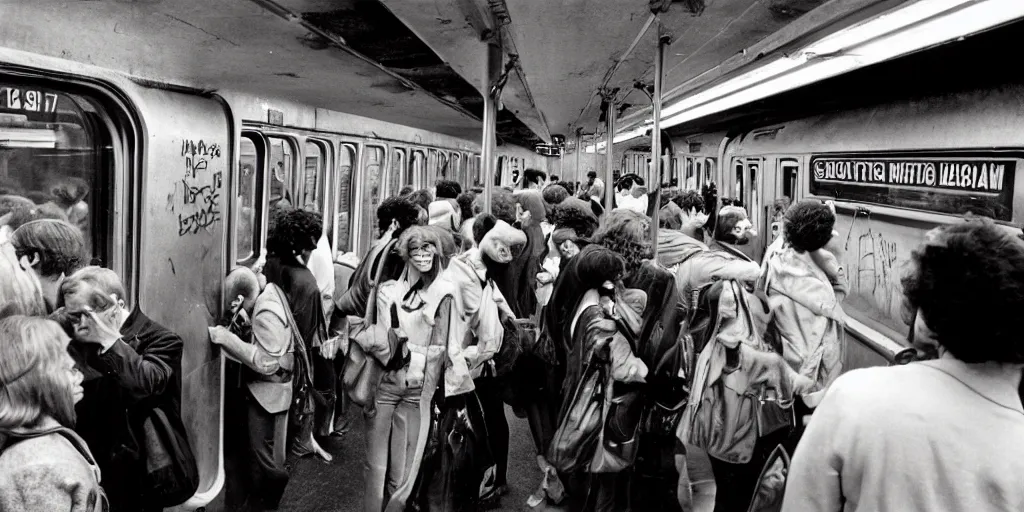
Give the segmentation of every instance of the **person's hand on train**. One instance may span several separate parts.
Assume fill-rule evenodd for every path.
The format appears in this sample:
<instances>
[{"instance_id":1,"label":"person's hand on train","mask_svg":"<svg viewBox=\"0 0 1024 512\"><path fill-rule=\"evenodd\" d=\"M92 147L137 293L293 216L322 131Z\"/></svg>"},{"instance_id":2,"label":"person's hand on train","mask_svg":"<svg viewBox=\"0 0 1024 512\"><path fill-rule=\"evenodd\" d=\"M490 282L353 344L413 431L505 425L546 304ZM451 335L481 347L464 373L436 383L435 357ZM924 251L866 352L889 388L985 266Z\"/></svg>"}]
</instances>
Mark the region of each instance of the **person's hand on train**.
<instances>
[{"instance_id":1,"label":"person's hand on train","mask_svg":"<svg viewBox=\"0 0 1024 512\"><path fill-rule=\"evenodd\" d=\"M82 342L96 344L101 347L101 352L105 352L121 338L120 330L115 327L117 319L111 316L116 314L116 308L112 307L107 311L97 313L90 307L86 306L84 310L75 313L77 317L75 332L75 339Z\"/></svg>"}]
</instances>

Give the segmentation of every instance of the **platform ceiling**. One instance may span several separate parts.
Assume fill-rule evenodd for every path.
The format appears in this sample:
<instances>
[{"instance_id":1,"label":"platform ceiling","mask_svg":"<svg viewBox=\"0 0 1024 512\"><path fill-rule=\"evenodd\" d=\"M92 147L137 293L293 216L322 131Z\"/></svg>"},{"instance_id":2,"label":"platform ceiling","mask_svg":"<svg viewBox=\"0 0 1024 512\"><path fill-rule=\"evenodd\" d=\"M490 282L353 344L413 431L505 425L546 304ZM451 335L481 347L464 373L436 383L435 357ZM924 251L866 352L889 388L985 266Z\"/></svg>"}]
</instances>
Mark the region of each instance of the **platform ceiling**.
<instances>
[{"instance_id":1,"label":"platform ceiling","mask_svg":"<svg viewBox=\"0 0 1024 512\"><path fill-rule=\"evenodd\" d=\"M552 134L569 135L571 126L592 134L600 125L600 90L619 88L618 99L627 103L620 127L649 117L649 99L632 84L652 82L654 51L659 34L671 38L665 69L665 91L668 102L758 64L758 58L782 51L803 39L820 36L912 0L224 0L101 0L87 1L11 0L0 2L0 45L120 70L132 76L208 90L231 89L374 118L478 141L480 136L485 45L480 33L496 29L507 57L519 56L503 93L498 133L501 141L526 145L549 140ZM651 3L668 9L653 16Z\"/></svg>"}]
</instances>

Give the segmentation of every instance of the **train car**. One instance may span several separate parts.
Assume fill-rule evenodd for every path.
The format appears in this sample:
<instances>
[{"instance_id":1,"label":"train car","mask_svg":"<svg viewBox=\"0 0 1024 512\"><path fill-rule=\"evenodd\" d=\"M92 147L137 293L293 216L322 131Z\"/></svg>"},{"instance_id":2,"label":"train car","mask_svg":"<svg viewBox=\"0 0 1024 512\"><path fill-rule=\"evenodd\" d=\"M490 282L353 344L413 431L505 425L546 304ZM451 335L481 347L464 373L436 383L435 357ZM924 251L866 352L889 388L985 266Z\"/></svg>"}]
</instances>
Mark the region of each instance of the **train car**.
<instances>
[{"instance_id":1,"label":"train car","mask_svg":"<svg viewBox=\"0 0 1024 512\"><path fill-rule=\"evenodd\" d=\"M754 128L721 140L723 162L715 176L722 196L731 195L742 200L761 236L752 247L753 257L760 258L770 240L773 203L779 198L833 200L838 214L836 228L845 242L844 264L852 288L843 306L848 318L847 329L854 342L847 345L846 368L892 363L912 357L908 345L908 312L903 310L901 277L910 259L912 250L924 241L927 232L938 225L961 222L966 213L990 217L1016 234L1024 220L1024 203L1018 170L1024 157L1024 115L1018 107L1024 84L981 88L845 110Z\"/></svg>"},{"instance_id":2,"label":"train car","mask_svg":"<svg viewBox=\"0 0 1024 512\"><path fill-rule=\"evenodd\" d=\"M265 250L269 207L280 201L322 212L336 253L364 251L376 236L375 210L383 198L397 194L403 186L430 187L437 178L457 179L466 188L481 185L478 142L306 105L284 98L276 99L229 91L213 92L132 78L119 71L0 47L0 192L46 201L56 186L77 189L89 212L81 222L93 263L115 270L126 285L129 306L137 306L185 339L182 367L182 415L199 464L201 479L198 494L183 507L191 510L205 505L221 493L224 480L223 429L223 396L224 360L209 342L206 328L222 317L221 279L234 265L252 265ZM500 159L516 161L519 168L534 167L547 170L551 159L509 144L498 149ZM511 172L499 175L496 184L511 185L517 177Z\"/></svg>"}]
</instances>

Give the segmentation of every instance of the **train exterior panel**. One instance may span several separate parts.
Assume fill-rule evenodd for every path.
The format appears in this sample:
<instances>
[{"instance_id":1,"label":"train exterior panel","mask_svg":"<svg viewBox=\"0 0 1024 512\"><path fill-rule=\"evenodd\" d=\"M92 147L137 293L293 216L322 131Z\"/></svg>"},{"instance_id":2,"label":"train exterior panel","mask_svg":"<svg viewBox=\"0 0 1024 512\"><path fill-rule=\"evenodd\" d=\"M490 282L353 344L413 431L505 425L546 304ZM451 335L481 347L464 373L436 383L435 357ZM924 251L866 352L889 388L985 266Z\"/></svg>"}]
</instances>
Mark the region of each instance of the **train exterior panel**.
<instances>
[{"instance_id":1,"label":"train exterior panel","mask_svg":"<svg viewBox=\"0 0 1024 512\"><path fill-rule=\"evenodd\" d=\"M988 215L1015 232L1024 219L1021 175L1024 117L1024 86L1007 86L936 96L820 115L751 130L726 140L718 180L719 196L741 198L762 238L753 246L752 255L759 258L769 242L774 215L773 203L777 198L834 200L838 215L836 229L845 242L844 264L852 290L843 307L851 319L848 331L854 338L891 362L895 358L906 358L907 319L910 312L904 311L901 279L911 259L912 251L925 240L926 233L937 225L960 222L964 214ZM863 366L873 360L847 353L851 367Z\"/></svg>"}]
</instances>

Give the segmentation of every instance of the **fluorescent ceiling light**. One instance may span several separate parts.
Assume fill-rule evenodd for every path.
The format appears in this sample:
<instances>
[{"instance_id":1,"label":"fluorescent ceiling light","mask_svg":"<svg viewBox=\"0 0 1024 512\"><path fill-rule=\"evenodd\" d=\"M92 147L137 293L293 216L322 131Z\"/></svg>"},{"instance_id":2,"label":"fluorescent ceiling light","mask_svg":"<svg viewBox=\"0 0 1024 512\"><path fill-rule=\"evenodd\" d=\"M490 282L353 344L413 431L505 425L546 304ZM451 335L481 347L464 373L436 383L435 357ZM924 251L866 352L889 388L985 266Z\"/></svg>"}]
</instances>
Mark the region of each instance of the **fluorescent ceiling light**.
<instances>
[{"instance_id":1,"label":"fluorescent ceiling light","mask_svg":"<svg viewBox=\"0 0 1024 512\"><path fill-rule=\"evenodd\" d=\"M661 127L666 128L772 96L857 69L947 42L1024 17L1024 0L923 0L909 6L878 17L828 36L788 56L779 58L752 71L663 108ZM614 141L620 143L618 134Z\"/></svg>"},{"instance_id":2,"label":"fluorescent ceiling light","mask_svg":"<svg viewBox=\"0 0 1024 512\"><path fill-rule=\"evenodd\" d=\"M629 131L618 133L614 138L613 143L617 144L640 137L645 136L649 127L645 126L642 126ZM603 150L607 144L607 140L599 142L595 145L585 146L584 151L586 153L593 153L596 145L596 150Z\"/></svg>"}]
</instances>

